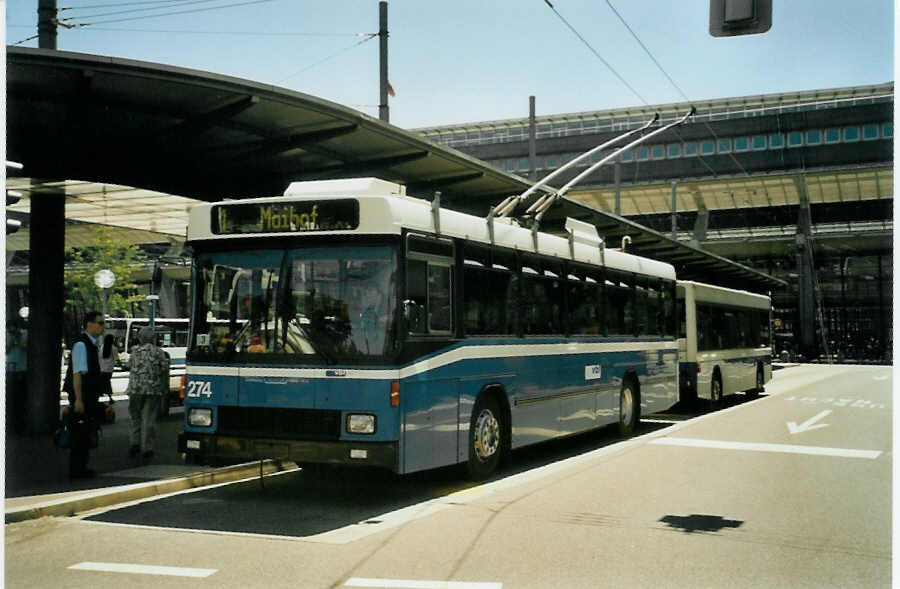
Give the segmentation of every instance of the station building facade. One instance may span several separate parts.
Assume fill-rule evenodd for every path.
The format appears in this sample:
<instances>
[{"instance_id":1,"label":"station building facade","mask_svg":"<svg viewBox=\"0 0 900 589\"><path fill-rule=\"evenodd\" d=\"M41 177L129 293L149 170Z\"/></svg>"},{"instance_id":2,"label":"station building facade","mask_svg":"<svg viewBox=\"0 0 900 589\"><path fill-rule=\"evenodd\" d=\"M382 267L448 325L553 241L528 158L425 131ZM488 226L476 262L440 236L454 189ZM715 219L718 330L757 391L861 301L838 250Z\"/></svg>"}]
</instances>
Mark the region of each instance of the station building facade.
<instances>
[{"instance_id":1,"label":"station building facade","mask_svg":"<svg viewBox=\"0 0 900 589\"><path fill-rule=\"evenodd\" d=\"M773 295L776 352L794 358L876 362L891 362L892 327L893 83L877 85L719 99L693 103L697 113L687 123L621 154L614 163L600 168L567 196L601 210L619 215L787 281L789 286ZM684 115L693 105L677 103L651 106L479 122L413 130L429 139L479 158L500 169L532 179L540 179L582 153L626 131L642 125L658 112L663 123ZM561 175L553 184L560 187L594 162L586 161ZM595 163L606 153L592 156Z\"/></svg>"}]
</instances>

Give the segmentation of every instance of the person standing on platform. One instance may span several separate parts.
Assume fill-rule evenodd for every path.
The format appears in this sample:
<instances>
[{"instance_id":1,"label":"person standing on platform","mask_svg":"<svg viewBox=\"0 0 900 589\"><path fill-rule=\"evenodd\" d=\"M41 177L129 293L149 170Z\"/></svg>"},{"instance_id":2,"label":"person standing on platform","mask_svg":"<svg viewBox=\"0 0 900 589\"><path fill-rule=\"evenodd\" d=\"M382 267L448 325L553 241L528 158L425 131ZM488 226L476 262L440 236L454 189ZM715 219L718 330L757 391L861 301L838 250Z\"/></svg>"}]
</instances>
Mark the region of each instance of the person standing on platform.
<instances>
[{"instance_id":1,"label":"person standing on platform","mask_svg":"<svg viewBox=\"0 0 900 589\"><path fill-rule=\"evenodd\" d=\"M131 420L131 430L129 456L134 457L140 455L145 463L152 459L157 420L164 395L168 394L169 384L169 364L166 353L156 345L154 328L148 326L141 328L138 334L139 344L133 347L129 359L129 382L127 392L129 399L129 413Z\"/></svg>"},{"instance_id":2,"label":"person standing on platform","mask_svg":"<svg viewBox=\"0 0 900 589\"><path fill-rule=\"evenodd\" d=\"M112 388L111 381L118 355L115 336L112 334L106 334L103 338L99 359L103 384L101 395L107 395L112 402Z\"/></svg>"},{"instance_id":3,"label":"person standing on platform","mask_svg":"<svg viewBox=\"0 0 900 589\"><path fill-rule=\"evenodd\" d=\"M25 433L25 413L27 393L27 349L25 331L15 328L7 333L6 384L6 418L7 430L20 434Z\"/></svg>"},{"instance_id":4,"label":"person standing on platform","mask_svg":"<svg viewBox=\"0 0 900 589\"><path fill-rule=\"evenodd\" d=\"M70 404L68 418L68 425L70 433L70 457L69 474L71 478L90 478L96 476L95 472L87 467L91 440L99 426L95 418L103 385L100 367L98 346L105 324L103 313L90 310L84 317L84 332L77 337L72 349L63 388L67 392Z\"/></svg>"}]
</instances>

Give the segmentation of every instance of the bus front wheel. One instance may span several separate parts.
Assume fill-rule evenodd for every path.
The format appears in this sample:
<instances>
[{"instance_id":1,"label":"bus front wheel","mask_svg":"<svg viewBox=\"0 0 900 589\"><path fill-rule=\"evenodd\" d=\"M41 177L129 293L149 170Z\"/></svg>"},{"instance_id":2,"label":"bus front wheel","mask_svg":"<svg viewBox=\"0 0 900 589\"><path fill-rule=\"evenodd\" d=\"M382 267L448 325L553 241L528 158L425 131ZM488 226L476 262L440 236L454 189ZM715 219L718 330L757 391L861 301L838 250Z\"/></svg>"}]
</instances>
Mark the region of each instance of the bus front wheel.
<instances>
[{"instance_id":1,"label":"bus front wheel","mask_svg":"<svg viewBox=\"0 0 900 589\"><path fill-rule=\"evenodd\" d=\"M471 417L469 432L469 447L467 468L470 479L478 481L486 479L497 467L501 457L503 446L502 440L503 430L498 404L494 398L488 395L481 395L476 402Z\"/></svg>"},{"instance_id":2,"label":"bus front wheel","mask_svg":"<svg viewBox=\"0 0 900 589\"><path fill-rule=\"evenodd\" d=\"M629 376L623 383L620 395L620 401L618 425L620 434L625 437L633 436L640 418L640 394L636 383L634 379Z\"/></svg>"}]
</instances>

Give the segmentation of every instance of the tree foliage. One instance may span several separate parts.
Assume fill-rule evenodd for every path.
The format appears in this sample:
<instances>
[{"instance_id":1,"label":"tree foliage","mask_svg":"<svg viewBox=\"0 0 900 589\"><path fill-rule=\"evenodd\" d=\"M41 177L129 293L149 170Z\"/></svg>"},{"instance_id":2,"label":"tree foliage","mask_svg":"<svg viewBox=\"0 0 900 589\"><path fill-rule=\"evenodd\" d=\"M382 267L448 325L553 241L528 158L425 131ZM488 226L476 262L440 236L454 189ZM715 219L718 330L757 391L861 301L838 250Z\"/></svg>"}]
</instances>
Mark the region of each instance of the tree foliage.
<instances>
[{"instance_id":1,"label":"tree foliage","mask_svg":"<svg viewBox=\"0 0 900 589\"><path fill-rule=\"evenodd\" d=\"M67 261L65 275L67 318L80 326L84 314L89 310L102 310L102 291L94 282L94 277L97 272L103 269L111 270L116 277L113 286L107 290L107 314L113 316L128 316L132 303L141 302L144 298L137 293L137 285L133 280L134 274L146 259L146 255L137 245L118 239L108 228L100 226L97 230L92 245L81 248L66 248Z\"/></svg>"}]
</instances>

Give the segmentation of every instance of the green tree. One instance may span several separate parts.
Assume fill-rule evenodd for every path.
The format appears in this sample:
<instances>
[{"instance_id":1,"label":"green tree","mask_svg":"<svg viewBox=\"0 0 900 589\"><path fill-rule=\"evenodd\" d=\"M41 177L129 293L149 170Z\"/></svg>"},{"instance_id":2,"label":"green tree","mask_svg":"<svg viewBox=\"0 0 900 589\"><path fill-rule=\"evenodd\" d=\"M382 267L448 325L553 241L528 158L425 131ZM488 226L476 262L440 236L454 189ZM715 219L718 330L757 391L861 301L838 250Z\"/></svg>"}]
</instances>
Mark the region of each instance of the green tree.
<instances>
[{"instance_id":1,"label":"green tree","mask_svg":"<svg viewBox=\"0 0 900 589\"><path fill-rule=\"evenodd\" d=\"M71 323L75 333L79 332L83 316L89 310L102 310L102 298L101 289L94 284L94 276L99 270L106 269L110 270L117 276L114 285L107 290L107 314L114 316L126 316L132 304L145 300L137 291L137 284L133 282L134 275L142 263L146 261L146 255L137 245L123 241L115 237L110 229L100 226L97 231L92 244L82 248L67 248L65 277L67 318Z\"/></svg>"}]
</instances>

